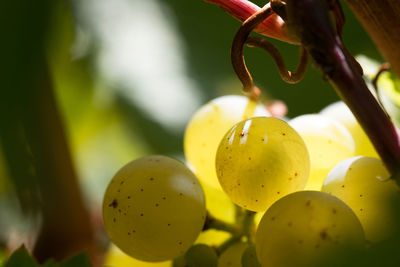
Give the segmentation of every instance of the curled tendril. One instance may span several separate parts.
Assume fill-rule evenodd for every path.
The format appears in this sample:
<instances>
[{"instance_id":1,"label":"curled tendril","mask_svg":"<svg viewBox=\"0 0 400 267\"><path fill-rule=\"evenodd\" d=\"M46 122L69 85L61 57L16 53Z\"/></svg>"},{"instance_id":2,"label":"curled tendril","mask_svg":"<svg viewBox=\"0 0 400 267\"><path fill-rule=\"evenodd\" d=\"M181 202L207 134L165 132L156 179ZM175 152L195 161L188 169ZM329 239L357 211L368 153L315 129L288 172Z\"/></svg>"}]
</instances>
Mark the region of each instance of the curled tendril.
<instances>
[{"instance_id":1,"label":"curled tendril","mask_svg":"<svg viewBox=\"0 0 400 267\"><path fill-rule=\"evenodd\" d=\"M278 68L279 73L282 79L286 82L292 84L299 82L303 78L305 73L307 69L308 58L308 54L306 50L303 46L300 46L300 59L299 64L295 72L292 72L288 70L285 64L282 56L276 47L271 43L267 40L259 37L249 37L246 42L247 45L251 47L256 47L261 48L270 54L275 62Z\"/></svg>"},{"instance_id":2,"label":"curled tendril","mask_svg":"<svg viewBox=\"0 0 400 267\"><path fill-rule=\"evenodd\" d=\"M384 72L389 71L391 67L390 64L391 63L385 62L387 63L383 63L379 68L376 74L372 80L372 84L376 94L377 98L378 101L382 108L385 112L387 116L389 116L385 108L384 107L380 94L378 86L378 84L377 84L380 77Z\"/></svg>"},{"instance_id":3,"label":"curled tendril","mask_svg":"<svg viewBox=\"0 0 400 267\"><path fill-rule=\"evenodd\" d=\"M267 4L259 11L255 13L246 20L243 23L236 34L234 38L231 50L231 60L234 69L243 86L243 91L250 99L257 100L261 97L261 91L254 84L252 77L246 66L243 54L243 49L245 44L251 47L258 47L263 49L269 53L273 57L274 61L278 68L280 75L285 82L292 83L298 83L303 77L307 68L308 58L308 54L304 47L300 46L300 62L296 71L293 73L288 70L279 51L273 44L266 40L259 37L249 37L250 33L263 21L273 14L274 12L269 4Z\"/></svg>"},{"instance_id":4,"label":"curled tendril","mask_svg":"<svg viewBox=\"0 0 400 267\"><path fill-rule=\"evenodd\" d=\"M259 99L261 94L259 89L254 85L253 80L246 66L243 55L243 51L244 45L249 35L257 26L259 24L271 15L274 14L270 6L266 5L259 11L255 13L243 22L242 26L239 29L234 38L231 50L231 59L233 67L238 77L242 83L244 92L250 99L257 100Z\"/></svg>"}]
</instances>

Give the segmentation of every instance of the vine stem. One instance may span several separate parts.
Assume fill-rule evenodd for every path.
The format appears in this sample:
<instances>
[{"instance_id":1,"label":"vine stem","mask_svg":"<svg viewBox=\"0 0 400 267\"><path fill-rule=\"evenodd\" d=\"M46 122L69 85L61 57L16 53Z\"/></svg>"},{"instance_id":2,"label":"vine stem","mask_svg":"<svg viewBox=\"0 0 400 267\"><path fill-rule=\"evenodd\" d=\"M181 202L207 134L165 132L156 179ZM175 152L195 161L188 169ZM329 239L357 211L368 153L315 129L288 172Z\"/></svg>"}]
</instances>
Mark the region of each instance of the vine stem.
<instances>
[{"instance_id":1,"label":"vine stem","mask_svg":"<svg viewBox=\"0 0 400 267\"><path fill-rule=\"evenodd\" d=\"M301 39L303 44L312 57L317 68L323 73L325 77L332 85L338 94L349 107L367 134L385 165L400 185L399 175L400 167L400 143L398 134L392 122L370 91L365 83L353 58L344 46L340 37L333 27L330 19L329 8L327 2L318 0L308 1L301 1L291 0L287 1L287 23L290 31L297 35Z\"/></svg>"}]
</instances>

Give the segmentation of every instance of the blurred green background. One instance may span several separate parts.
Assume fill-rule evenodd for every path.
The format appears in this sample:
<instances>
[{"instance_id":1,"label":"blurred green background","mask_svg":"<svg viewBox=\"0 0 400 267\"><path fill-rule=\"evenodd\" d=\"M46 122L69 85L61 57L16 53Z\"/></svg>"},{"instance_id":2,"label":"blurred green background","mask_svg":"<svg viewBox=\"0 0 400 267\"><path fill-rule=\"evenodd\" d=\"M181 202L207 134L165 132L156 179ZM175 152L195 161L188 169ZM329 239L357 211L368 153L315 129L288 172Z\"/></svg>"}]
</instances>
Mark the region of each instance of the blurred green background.
<instances>
[{"instance_id":1,"label":"blurred green background","mask_svg":"<svg viewBox=\"0 0 400 267\"><path fill-rule=\"evenodd\" d=\"M230 65L230 48L233 37L241 24L219 8L201 0L192 1L176 0L84 0L62 1L48 0L32 1L17 0L0 2L0 27L2 38L0 49L2 83L1 88L1 114L0 187L0 246L16 247L22 242L31 243L41 220L34 216L29 220L25 220L26 213L18 200L15 188L25 196L37 186L30 170L29 151L18 145L19 119L27 106L35 105L35 94L31 87L35 77L45 70L50 76L79 182L84 194L86 207L98 212L106 185L118 168L137 157L150 154L164 154L184 159L182 140L185 127L190 117L200 105L215 97L226 94L241 94L241 86ZM245 48L246 61L255 81L263 91L264 99L280 99L287 104L290 118L300 114L317 112L328 104L339 99L333 89L311 65L303 81L295 85L289 85L282 81L269 55L260 50ZM347 7L342 2L347 19L344 31L344 42L353 55L362 54L379 61L383 61L368 37ZM290 69L295 69L298 61L298 48L278 41L273 41L282 53ZM266 1L256 0L256 4L262 6ZM24 123L30 124L29 117Z\"/></svg>"}]
</instances>

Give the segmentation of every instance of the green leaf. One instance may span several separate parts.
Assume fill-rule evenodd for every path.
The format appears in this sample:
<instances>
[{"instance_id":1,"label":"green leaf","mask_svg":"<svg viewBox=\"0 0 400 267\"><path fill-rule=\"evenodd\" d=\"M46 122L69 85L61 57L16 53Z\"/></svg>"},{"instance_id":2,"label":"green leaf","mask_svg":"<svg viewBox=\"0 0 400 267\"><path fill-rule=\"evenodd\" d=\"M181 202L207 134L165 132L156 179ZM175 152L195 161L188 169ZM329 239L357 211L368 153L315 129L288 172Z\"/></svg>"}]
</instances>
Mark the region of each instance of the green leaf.
<instances>
[{"instance_id":1,"label":"green leaf","mask_svg":"<svg viewBox=\"0 0 400 267\"><path fill-rule=\"evenodd\" d=\"M81 253L77 255L72 257L59 265L61 267L91 267L89 259L86 253Z\"/></svg>"},{"instance_id":2,"label":"green leaf","mask_svg":"<svg viewBox=\"0 0 400 267\"><path fill-rule=\"evenodd\" d=\"M4 266L5 267L37 267L39 266L35 260L32 257L27 250L23 244L20 248L15 251L14 252L6 262Z\"/></svg>"}]
</instances>

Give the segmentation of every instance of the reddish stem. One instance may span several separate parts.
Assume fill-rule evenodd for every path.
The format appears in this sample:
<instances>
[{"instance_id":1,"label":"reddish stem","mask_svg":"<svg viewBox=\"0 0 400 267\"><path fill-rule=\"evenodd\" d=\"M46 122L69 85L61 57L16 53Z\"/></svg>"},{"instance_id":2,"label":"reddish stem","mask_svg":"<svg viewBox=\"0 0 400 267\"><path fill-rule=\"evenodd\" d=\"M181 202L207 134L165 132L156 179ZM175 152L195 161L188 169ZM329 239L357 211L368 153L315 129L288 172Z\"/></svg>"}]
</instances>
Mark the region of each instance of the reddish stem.
<instances>
[{"instance_id":1,"label":"reddish stem","mask_svg":"<svg viewBox=\"0 0 400 267\"><path fill-rule=\"evenodd\" d=\"M284 26L284 22L277 14L273 14L264 20L256 27L254 31L263 35L276 39L289 43L295 44L299 44L299 41L288 34L286 29ZM245 0L204 0L208 2L215 4L219 6L226 11L231 15L237 19L243 22L256 12L260 11L261 8L249 1ZM264 7L266 8L270 6L270 2Z\"/></svg>"}]
</instances>

